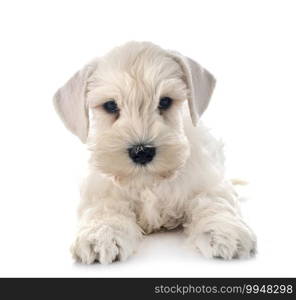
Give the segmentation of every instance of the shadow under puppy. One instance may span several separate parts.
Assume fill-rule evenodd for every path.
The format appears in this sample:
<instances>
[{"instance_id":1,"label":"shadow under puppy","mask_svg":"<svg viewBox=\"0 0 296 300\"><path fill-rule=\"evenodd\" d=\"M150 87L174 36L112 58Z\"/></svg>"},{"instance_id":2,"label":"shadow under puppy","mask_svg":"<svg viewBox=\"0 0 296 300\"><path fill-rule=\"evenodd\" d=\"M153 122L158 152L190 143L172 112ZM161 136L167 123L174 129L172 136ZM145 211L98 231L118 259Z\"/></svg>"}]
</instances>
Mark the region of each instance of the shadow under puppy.
<instances>
[{"instance_id":1,"label":"shadow under puppy","mask_svg":"<svg viewBox=\"0 0 296 300\"><path fill-rule=\"evenodd\" d=\"M209 72L194 61L175 52L165 50L151 43L145 42L130 42L122 46L115 48L105 56L92 61L76 74L55 94L54 103L57 111L67 128L87 144L90 150L89 173L82 186L79 214L79 226L76 238L72 246L72 253L76 260L88 264L98 261L104 264L126 259L135 251L143 235L163 228L172 229L182 225L190 243L206 257L221 257L225 259L250 256L255 253L256 243L255 235L242 219L239 210L238 198L231 183L224 178L222 145L214 139L200 121L200 117L207 107L215 85L215 79Z\"/></svg>"}]
</instances>

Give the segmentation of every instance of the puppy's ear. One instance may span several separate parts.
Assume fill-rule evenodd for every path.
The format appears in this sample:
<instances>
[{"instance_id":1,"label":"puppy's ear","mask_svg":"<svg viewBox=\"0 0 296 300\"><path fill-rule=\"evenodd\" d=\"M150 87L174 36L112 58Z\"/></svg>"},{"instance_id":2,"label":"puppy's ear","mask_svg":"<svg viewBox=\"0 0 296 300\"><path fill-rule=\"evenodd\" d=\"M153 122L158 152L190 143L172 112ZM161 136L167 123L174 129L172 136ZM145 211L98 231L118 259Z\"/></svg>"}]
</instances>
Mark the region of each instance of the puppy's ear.
<instances>
[{"instance_id":1,"label":"puppy's ear","mask_svg":"<svg viewBox=\"0 0 296 300\"><path fill-rule=\"evenodd\" d=\"M97 65L97 60L94 60L83 68L83 69L77 72L73 77L68 80L68 82L55 93L53 101L54 101L54 105L58 114L64 123L65 126L74 134L78 136L83 143L87 143L86 142L88 135L89 124L88 107L86 101L86 93L87 83L89 78L93 73Z\"/></svg>"},{"instance_id":2,"label":"puppy's ear","mask_svg":"<svg viewBox=\"0 0 296 300\"><path fill-rule=\"evenodd\" d=\"M213 75L196 62L195 61L176 52L172 52L173 57L179 64L184 72L185 80L189 89L188 102L191 117L193 125L195 126L199 118L203 113L206 109L208 105L213 91L215 86L216 81Z\"/></svg>"}]
</instances>

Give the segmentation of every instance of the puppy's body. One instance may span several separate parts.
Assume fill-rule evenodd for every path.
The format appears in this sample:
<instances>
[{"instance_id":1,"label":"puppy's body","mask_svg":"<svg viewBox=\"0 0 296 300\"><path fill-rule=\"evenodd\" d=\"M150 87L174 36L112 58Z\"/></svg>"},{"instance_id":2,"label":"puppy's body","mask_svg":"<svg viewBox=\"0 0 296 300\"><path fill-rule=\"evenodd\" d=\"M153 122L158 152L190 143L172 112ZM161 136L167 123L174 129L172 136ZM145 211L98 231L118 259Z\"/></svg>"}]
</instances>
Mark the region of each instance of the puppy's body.
<instances>
[{"instance_id":1,"label":"puppy's body","mask_svg":"<svg viewBox=\"0 0 296 300\"><path fill-rule=\"evenodd\" d=\"M75 258L85 263L91 263L96 260L102 263L109 263L117 259L124 259L134 252L144 233L150 233L163 228L172 229L182 224L191 243L207 257L221 257L228 259L235 257L249 257L255 250L256 238L249 228L242 220L239 212L237 197L231 184L224 177L222 144L214 139L200 122L194 127L191 122L195 123L207 106L214 84L211 74L192 61L148 43L130 43L114 50L103 58L93 62L86 67L58 92L56 99L57 107L68 128L88 144L91 151L90 172L82 188L82 201L79 209L80 221L77 237L72 249ZM140 164L129 155L135 144L148 149L155 149L155 156L148 163ZM105 113L104 104L109 99L116 99L116 113ZM164 96L174 100L168 109L161 109L159 102ZM83 89L82 104L72 95L80 93Z\"/></svg>"}]
</instances>

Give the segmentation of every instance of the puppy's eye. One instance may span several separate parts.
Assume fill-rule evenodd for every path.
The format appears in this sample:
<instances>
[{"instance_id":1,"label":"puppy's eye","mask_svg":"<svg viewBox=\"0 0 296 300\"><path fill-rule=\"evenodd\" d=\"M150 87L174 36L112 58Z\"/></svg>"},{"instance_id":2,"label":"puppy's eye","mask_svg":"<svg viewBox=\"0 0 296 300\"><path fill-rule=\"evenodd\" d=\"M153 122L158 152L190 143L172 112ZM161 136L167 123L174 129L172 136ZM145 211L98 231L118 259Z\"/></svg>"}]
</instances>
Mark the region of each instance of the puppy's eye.
<instances>
[{"instance_id":1,"label":"puppy's eye","mask_svg":"<svg viewBox=\"0 0 296 300\"><path fill-rule=\"evenodd\" d=\"M159 102L158 108L161 110L167 110L172 104L173 100L171 98L167 97L162 97Z\"/></svg>"},{"instance_id":2,"label":"puppy's eye","mask_svg":"<svg viewBox=\"0 0 296 300\"><path fill-rule=\"evenodd\" d=\"M114 114L118 112L119 110L119 109L115 101L113 100L109 100L111 101L108 101L103 104L103 109L104 107L105 111L111 114Z\"/></svg>"}]
</instances>

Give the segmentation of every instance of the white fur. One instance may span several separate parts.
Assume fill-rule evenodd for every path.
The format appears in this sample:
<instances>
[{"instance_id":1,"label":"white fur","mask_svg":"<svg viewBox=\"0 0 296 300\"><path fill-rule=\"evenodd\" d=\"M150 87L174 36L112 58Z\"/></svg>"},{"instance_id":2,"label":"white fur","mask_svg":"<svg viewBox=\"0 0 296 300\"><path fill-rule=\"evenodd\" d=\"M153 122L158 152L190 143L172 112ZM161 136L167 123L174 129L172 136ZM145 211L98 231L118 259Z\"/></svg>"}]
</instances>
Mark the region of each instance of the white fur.
<instances>
[{"instance_id":1,"label":"white fur","mask_svg":"<svg viewBox=\"0 0 296 300\"><path fill-rule=\"evenodd\" d=\"M93 72L88 76L85 103L90 115L87 143L91 151L89 175L84 182L81 193L81 203L79 209L79 226L76 239L72 247L72 253L76 260L89 264L95 261L105 264L117 259L124 260L135 251L143 235L165 228L170 229L183 226L188 237L188 241L206 257L220 257L227 259L238 257L248 257L255 252L256 244L255 235L242 219L239 210L238 198L231 182L224 179L223 153L221 143L215 140L199 120L195 128L191 122L192 112L185 103L193 94L179 56L149 43L131 42L112 51L104 57L97 60ZM132 162L127 153L128 146L142 142L153 144L156 148L156 155L152 162L143 167L139 167ZM101 105L110 99L115 99L120 109L120 114L118 118L105 112ZM174 99L173 106L161 115L157 106L161 96L168 96ZM196 65L200 74L189 82L199 82L202 90L203 85L201 76L207 71ZM214 85L213 83L204 94L204 100L208 101ZM199 105L200 99L193 99L196 103L189 108ZM56 99L56 104L64 99ZM203 110L208 105L204 101Z\"/></svg>"}]
</instances>

